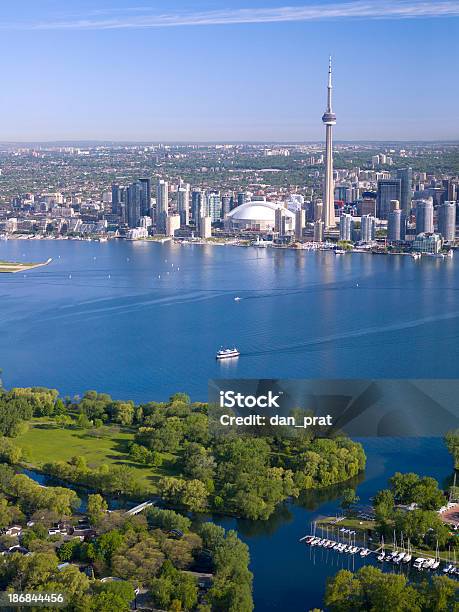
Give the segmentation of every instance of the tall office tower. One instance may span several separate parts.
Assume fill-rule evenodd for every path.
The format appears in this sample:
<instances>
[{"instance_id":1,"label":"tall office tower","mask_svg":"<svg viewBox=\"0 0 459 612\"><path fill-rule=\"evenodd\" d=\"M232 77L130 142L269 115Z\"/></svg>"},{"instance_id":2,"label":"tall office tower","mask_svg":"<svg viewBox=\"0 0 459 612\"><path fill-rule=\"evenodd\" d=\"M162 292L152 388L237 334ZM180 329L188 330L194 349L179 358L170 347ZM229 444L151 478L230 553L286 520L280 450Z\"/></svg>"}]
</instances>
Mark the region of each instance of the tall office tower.
<instances>
[{"instance_id":1,"label":"tall office tower","mask_svg":"<svg viewBox=\"0 0 459 612\"><path fill-rule=\"evenodd\" d=\"M204 239L211 238L212 234L212 221L210 217L206 216L202 216L200 219L199 225L199 229L200 237Z\"/></svg>"},{"instance_id":2,"label":"tall office tower","mask_svg":"<svg viewBox=\"0 0 459 612\"><path fill-rule=\"evenodd\" d=\"M231 194L230 193L226 193L224 194L223 194L221 199L222 203L222 218L225 218L227 214L231 211L233 198Z\"/></svg>"},{"instance_id":3,"label":"tall office tower","mask_svg":"<svg viewBox=\"0 0 459 612\"><path fill-rule=\"evenodd\" d=\"M346 203L347 203L346 197L347 195L347 189L349 189L345 186L336 186L335 189L335 196L337 200L340 200Z\"/></svg>"},{"instance_id":4,"label":"tall office tower","mask_svg":"<svg viewBox=\"0 0 459 612\"><path fill-rule=\"evenodd\" d=\"M438 231L446 242L454 242L456 233L456 201L446 201L437 209L438 215Z\"/></svg>"},{"instance_id":5,"label":"tall office tower","mask_svg":"<svg viewBox=\"0 0 459 612\"><path fill-rule=\"evenodd\" d=\"M343 213L340 218L339 231L340 241L351 241L352 239L353 222L353 218L351 214Z\"/></svg>"},{"instance_id":6,"label":"tall office tower","mask_svg":"<svg viewBox=\"0 0 459 612\"><path fill-rule=\"evenodd\" d=\"M111 206L112 214L119 215L120 213L120 206L121 202L120 195L120 186L116 184L113 184L111 189L112 197L112 201Z\"/></svg>"},{"instance_id":7,"label":"tall office tower","mask_svg":"<svg viewBox=\"0 0 459 612\"><path fill-rule=\"evenodd\" d=\"M181 220L179 215L175 214L171 215L166 216L166 235L169 236L174 237L177 230L180 229Z\"/></svg>"},{"instance_id":8,"label":"tall office tower","mask_svg":"<svg viewBox=\"0 0 459 612\"><path fill-rule=\"evenodd\" d=\"M400 205L401 209L405 214L407 218L410 216L412 197L412 191L413 173L412 168L405 168L401 169L397 169L396 178L400 180Z\"/></svg>"},{"instance_id":9,"label":"tall office tower","mask_svg":"<svg viewBox=\"0 0 459 612\"><path fill-rule=\"evenodd\" d=\"M324 236L324 223L322 219L320 219L315 221L314 226L314 242L323 242Z\"/></svg>"},{"instance_id":10,"label":"tall office tower","mask_svg":"<svg viewBox=\"0 0 459 612\"><path fill-rule=\"evenodd\" d=\"M177 195L177 209L180 216L180 224L183 228L189 225L190 207L190 184L183 184L178 188Z\"/></svg>"},{"instance_id":11,"label":"tall office tower","mask_svg":"<svg viewBox=\"0 0 459 612\"><path fill-rule=\"evenodd\" d=\"M125 203L127 198L126 195L126 190L122 201L119 206L119 211L120 221L123 225L127 223L127 216L126 203Z\"/></svg>"},{"instance_id":12,"label":"tall office tower","mask_svg":"<svg viewBox=\"0 0 459 612\"><path fill-rule=\"evenodd\" d=\"M400 204L398 200L392 200L390 203L390 211L388 215L387 237L389 242L403 242L406 237L406 214L400 208Z\"/></svg>"},{"instance_id":13,"label":"tall office tower","mask_svg":"<svg viewBox=\"0 0 459 612\"><path fill-rule=\"evenodd\" d=\"M197 228L199 222L199 218L205 214L204 211L201 215L201 212L205 207L206 192L203 190L193 190L191 200L192 200L191 207L191 217L195 223Z\"/></svg>"},{"instance_id":14,"label":"tall office tower","mask_svg":"<svg viewBox=\"0 0 459 612\"><path fill-rule=\"evenodd\" d=\"M280 207L275 210L275 231L281 236L287 235L287 213L285 208Z\"/></svg>"},{"instance_id":15,"label":"tall office tower","mask_svg":"<svg viewBox=\"0 0 459 612\"><path fill-rule=\"evenodd\" d=\"M320 199L314 203L314 221L321 220L323 220L323 203Z\"/></svg>"},{"instance_id":16,"label":"tall office tower","mask_svg":"<svg viewBox=\"0 0 459 612\"><path fill-rule=\"evenodd\" d=\"M336 116L332 110L332 62L330 56L329 67L327 101L327 109L322 118L322 120L326 127L326 142L325 165L324 198L323 218L326 229L334 228L336 225L334 206L334 189L333 166L333 126L336 125Z\"/></svg>"},{"instance_id":17,"label":"tall office tower","mask_svg":"<svg viewBox=\"0 0 459 612\"><path fill-rule=\"evenodd\" d=\"M301 240L303 237L303 230L305 226L305 210L301 209L300 209L296 211L295 216L295 236L297 240Z\"/></svg>"},{"instance_id":18,"label":"tall office tower","mask_svg":"<svg viewBox=\"0 0 459 612\"><path fill-rule=\"evenodd\" d=\"M166 219L169 213L169 189L168 182L163 180L159 180L157 186L156 211L156 222L157 228L161 233L165 233L166 229Z\"/></svg>"},{"instance_id":19,"label":"tall office tower","mask_svg":"<svg viewBox=\"0 0 459 612\"><path fill-rule=\"evenodd\" d=\"M370 196L367 192L362 199L358 201L357 207L360 215L361 216L368 214L375 216L376 214L376 198Z\"/></svg>"},{"instance_id":20,"label":"tall office tower","mask_svg":"<svg viewBox=\"0 0 459 612\"><path fill-rule=\"evenodd\" d=\"M209 216L214 224L222 219L222 204L221 197L219 192L211 192L207 194L206 205L206 216Z\"/></svg>"},{"instance_id":21,"label":"tall office tower","mask_svg":"<svg viewBox=\"0 0 459 612\"><path fill-rule=\"evenodd\" d=\"M401 179L380 179L378 183L376 207L377 209L377 215L379 219L387 219L390 211L390 202L393 200L401 200Z\"/></svg>"},{"instance_id":22,"label":"tall office tower","mask_svg":"<svg viewBox=\"0 0 459 612\"><path fill-rule=\"evenodd\" d=\"M237 195L237 206L239 206L243 205L246 201L246 193L242 192L239 192Z\"/></svg>"},{"instance_id":23,"label":"tall office tower","mask_svg":"<svg viewBox=\"0 0 459 612\"><path fill-rule=\"evenodd\" d=\"M149 178L142 178L138 180L141 192L141 216L150 216L151 212L151 182Z\"/></svg>"},{"instance_id":24,"label":"tall office tower","mask_svg":"<svg viewBox=\"0 0 459 612\"><path fill-rule=\"evenodd\" d=\"M366 215L361 217L361 221L360 238L361 242L369 243L375 241L376 231L376 218L371 215Z\"/></svg>"},{"instance_id":25,"label":"tall office tower","mask_svg":"<svg viewBox=\"0 0 459 612\"><path fill-rule=\"evenodd\" d=\"M425 233L434 233L433 212L433 203L431 199L427 200L420 200L416 201L416 234Z\"/></svg>"},{"instance_id":26,"label":"tall office tower","mask_svg":"<svg viewBox=\"0 0 459 612\"><path fill-rule=\"evenodd\" d=\"M126 192L126 205L127 223L130 228L135 228L139 227L140 223L141 213L141 188L139 182L136 182L129 186Z\"/></svg>"}]
</instances>

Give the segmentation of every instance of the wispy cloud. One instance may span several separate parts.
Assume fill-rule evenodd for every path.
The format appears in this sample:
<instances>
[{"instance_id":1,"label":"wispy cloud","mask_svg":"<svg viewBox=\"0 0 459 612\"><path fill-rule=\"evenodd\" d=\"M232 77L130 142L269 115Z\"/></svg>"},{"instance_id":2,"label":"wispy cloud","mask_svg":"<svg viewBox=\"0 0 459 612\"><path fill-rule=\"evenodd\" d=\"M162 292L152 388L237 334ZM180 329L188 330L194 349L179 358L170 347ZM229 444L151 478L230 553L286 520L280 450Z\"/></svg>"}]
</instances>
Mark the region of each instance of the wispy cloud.
<instances>
[{"instance_id":1,"label":"wispy cloud","mask_svg":"<svg viewBox=\"0 0 459 612\"><path fill-rule=\"evenodd\" d=\"M339 2L325 5L317 3L298 6L288 6L273 8L245 8L196 12L159 13L143 8L109 11L93 11L84 17L71 17L31 23L0 24L1 28L13 28L33 30L93 30L155 28L214 25L261 23L318 21L341 19L407 19L433 17L459 16L459 0L428 1L420 0L356 0L348 2Z\"/></svg>"}]
</instances>

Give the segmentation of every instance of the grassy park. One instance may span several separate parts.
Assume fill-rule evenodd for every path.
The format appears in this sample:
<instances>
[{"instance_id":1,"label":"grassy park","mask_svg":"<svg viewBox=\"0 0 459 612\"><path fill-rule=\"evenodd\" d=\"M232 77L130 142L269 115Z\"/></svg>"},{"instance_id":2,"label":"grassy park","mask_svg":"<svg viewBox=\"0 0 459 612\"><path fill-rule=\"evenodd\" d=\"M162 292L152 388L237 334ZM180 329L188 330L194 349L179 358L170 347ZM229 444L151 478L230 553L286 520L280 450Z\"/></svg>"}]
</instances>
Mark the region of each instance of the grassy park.
<instances>
[{"instance_id":1,"label":"grassy park","mask_svg":"<svg viewBox=\"0 0 459 612\"><path fill-rule=\"evenodd\" d=\"M176 459L172 454L163 453L164 463L159 467L142 465L132 461L128 454L128 444L134 440L134 435L129 429L114 425L87 430L74 427L61 428L56 426L55 422L44 419L34 419L31 423L29 429L16 439L17 445L21 447L25 453L27 466L40 469L45 462L66 461L77 455L85 458L89 467L94 468L104 464L122 464L134 468L138 477L139 484L154 493L156 488L155 482L162 476L175 474L171 462Z\"/></svg>"}]
</instances>

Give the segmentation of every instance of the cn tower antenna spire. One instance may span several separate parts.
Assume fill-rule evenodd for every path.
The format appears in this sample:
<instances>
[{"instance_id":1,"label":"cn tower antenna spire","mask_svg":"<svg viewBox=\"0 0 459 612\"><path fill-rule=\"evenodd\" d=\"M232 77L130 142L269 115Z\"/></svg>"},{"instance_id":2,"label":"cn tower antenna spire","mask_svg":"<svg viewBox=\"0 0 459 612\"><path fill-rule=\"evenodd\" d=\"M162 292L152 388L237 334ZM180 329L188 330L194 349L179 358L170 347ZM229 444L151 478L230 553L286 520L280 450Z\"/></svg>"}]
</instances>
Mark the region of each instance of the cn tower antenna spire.
<instances>
[{"instance_id":1,"label":"cn tower antenna spire","mask_svg":"<svg viewBox=\"0 0 459 612\"><path fill-rule=\"evenodd\" d=\"M328 99L327 110L332 113L332 91L333 87L332 82L332 56L330 56L329 59L329 64L328 85Z\"/></svg>"}]
</instances>

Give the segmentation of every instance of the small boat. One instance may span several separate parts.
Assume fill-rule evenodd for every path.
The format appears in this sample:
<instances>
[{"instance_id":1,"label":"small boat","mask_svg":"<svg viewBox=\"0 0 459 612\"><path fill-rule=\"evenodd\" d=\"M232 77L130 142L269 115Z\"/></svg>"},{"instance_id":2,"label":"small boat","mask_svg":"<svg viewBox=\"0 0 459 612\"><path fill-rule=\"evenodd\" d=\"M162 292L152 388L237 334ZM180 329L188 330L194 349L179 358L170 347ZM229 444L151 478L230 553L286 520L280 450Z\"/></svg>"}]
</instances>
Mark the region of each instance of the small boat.
<instances>
[{"instance_id":1,"label":"small boat","mask_svg":"<svg viewBox=\"0 0 459 612\"><path fill-rule=\"evenodd\" d=\"M385 558L385 552L383 551L378 555L377 560L380 562L384 562Z\"/></svg>"},{"instance_id":2,"label":"small boat","mask_svg":"<svg viewBox=\"0 0 459 612\"><path fill-rule=\"evenodd\" d=\"M242 298L238 296L237 295L234 299L234 301L239 302L237 301L241 301Z\"/></svg>"},{"instance_id":3,"label":"small boat","mask_svg":"<svg viewBox=\"0 0 459 612\"><path fill-rule=\"evenodd\" d=\"M452 564L448 564L443 570L443 573L447 574L451 573L454 569L454 566Z\"/></svg>"},{"instance_id":4,"label":"small boat","mask_svg":"<svg viewBox=\"0 0 459 612\"><path fill-rule=\"evenodd\" d=\"M426 563L426 559L422 558L418 558L414 561L413 566L417 569L422 569L424 566L425 561Z\"/></svg>"},{"instance_id":5,"label":"small boat","mask_svg":"<svg viewBox=\"0 0 459 612\"><path fill-rule=\"evenodd\" d=\"M415 260L417 260L421 258L421 254L416 252L415 252L411 254L411 257Z\"/></svg>"},{"instance_id":6,"label":"small boat","mask_svg":"<svg viewBox=\"0 0 459 612\"><path fill-rule=\"evenodd\" d=\"M217 352L216 358L217 360L232 359L237 358L240 356L240 352L235 348L231 349L227 348L229 349L222 349Z\"/></svg>"},{"instance_id":7,"label":"small boat","mask_svg":"<svg viewBox=\"0 0 459 612\"><path fill-rule=\"evenodd\" d=\"M397 564L399 564L404 558L406 553L402 552L398 554L393 558L393 562Z\"/></svg>"},{"instance_id":8,"label":"small boat","mask_svg":"<svg viewBox=\"0 0 459 612\"><path fill-rule=\"evenodd\" d=\"M346 251L343 249L336 249L335 251L335 255L339 255L346 254Z\"/></svg>"},{"instance_id":9,"label":"small boat","mask_svg":"<svg viewBox=\"0 0 459 612\"><path fill-rule=\"evenodd\" d=\"M432 564L430 568L432 570L437 570L440 564L440 560L438 559L436 559L433 564Z\"/></svg>"}]
</instances>

